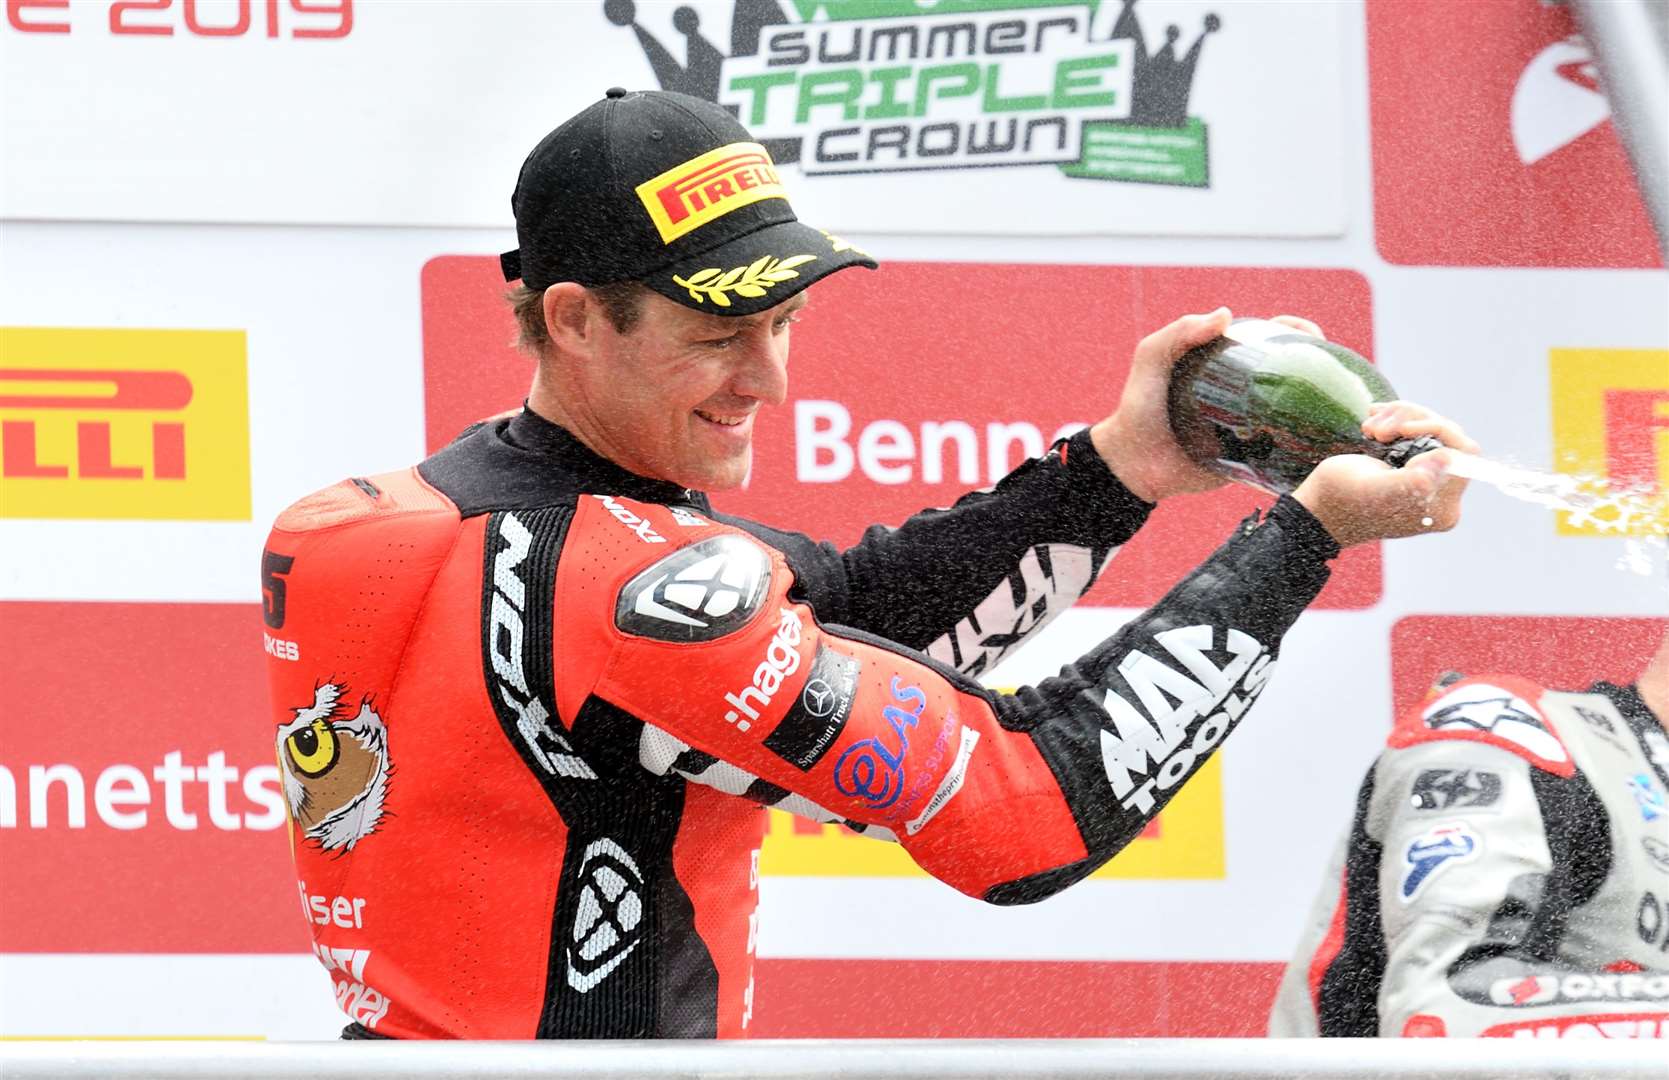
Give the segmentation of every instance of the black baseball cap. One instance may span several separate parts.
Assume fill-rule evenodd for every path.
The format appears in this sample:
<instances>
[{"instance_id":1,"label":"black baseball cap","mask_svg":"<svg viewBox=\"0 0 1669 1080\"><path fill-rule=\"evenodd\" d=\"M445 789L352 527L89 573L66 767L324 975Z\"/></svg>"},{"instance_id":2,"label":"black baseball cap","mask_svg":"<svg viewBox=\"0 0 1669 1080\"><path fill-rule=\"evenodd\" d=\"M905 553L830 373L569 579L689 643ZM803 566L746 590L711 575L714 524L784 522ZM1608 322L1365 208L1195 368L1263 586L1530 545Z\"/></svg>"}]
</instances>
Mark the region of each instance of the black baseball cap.
<instances>
[{"instance_id":1,"label":"black baseball cap","mask_svg":"<svg viewBox=\"0 0 1669 1080\"><path fill-rule=\"evenodd\" d=\"M500 256L505 278L539 291L562 280L592 286L633 280L693 309L720 315L749 315L773 307L830 273L852 266L877 267L868 254L796 218L769 154L725 108L679 92L609 89L604 97L549 133L525 159L512 200L520 248Z\"/></svg>"}]
</instances>

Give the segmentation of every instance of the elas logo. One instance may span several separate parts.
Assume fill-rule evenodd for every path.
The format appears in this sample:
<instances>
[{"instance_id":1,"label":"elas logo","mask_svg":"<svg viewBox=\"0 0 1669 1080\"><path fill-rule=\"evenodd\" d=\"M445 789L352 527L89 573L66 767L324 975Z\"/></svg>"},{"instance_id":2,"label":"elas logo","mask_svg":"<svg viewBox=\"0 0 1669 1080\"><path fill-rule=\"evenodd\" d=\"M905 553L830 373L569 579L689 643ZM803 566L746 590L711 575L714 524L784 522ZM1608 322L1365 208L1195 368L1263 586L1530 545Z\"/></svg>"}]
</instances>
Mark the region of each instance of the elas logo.
<instances>
[{"instance_id":1,"label":"elas logo","mask_svg":"<svg viewBox=\"0 0 1669 1080\"><path fill-rule=\"evenodd\" d=\"M249 520L251 511L245 334L239 331L6 328L0 328L0 516L15 518L96 519Z\"/></svg>"},{"instance_id":2,"label":"elas logo","mask_svg":"<svg viewBox=\"0 0 1669 1080\"><path fill-rule=\"evenodd\" d=\"M1663 535L1669 526L1669 350L1629 349L1554 349L1550 355L1555 466L1559 471L1606 483L1605 493L1613 496L1592 512L1560 514L1559 531L1566 535Z\"/></svg>"},{"instance_id":3,"label":"elas logo","mask_svg":"<svg viewBox=\"0 0 1669 1080\"><path fill-rule=\"evenodd\" d=\"M904 787L906 777L904 759L910 745L909 732L916 728L927 701L926 694L918 687L905 684L894 674L890 688L895 704L886 705L882 714L896 736L896 750L880 737L868 738L851 746L842 754L835 767L834 784L841 794L859 799L873 809L884 809L896 802Z\"/></svg>"}]
</instances>

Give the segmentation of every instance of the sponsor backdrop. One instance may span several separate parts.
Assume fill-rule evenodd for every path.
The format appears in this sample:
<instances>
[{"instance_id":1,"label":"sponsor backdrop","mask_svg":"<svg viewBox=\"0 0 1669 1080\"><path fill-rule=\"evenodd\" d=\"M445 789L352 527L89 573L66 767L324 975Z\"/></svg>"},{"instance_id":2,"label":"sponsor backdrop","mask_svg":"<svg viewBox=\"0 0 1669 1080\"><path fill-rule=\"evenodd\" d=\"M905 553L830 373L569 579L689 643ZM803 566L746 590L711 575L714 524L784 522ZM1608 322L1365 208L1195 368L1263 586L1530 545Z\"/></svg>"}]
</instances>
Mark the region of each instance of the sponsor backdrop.
<instances>
[{"instance_id":1,"label":"sponsor backdrop","mask_svg":"<svg viewBox=\"0 0 1669 1080\"><path fill-rule=\"evenodd\" d=\"M328 482L407 465L478 417L518 405L531 368L514 350L494 255L513 245L507 198L523 153L546 129L614 84L679 89L733 105L772 150L802 215L876 254L884 268L823 283L796 334L789 402L761 419L755 473L720 505L841 543L982 484L1114 404L1134 342L1175 316L1225 303L1245 314L1303 313L1376 360L1400 391L1456 414L1494 457L1660 493L1669 479L1669 289L1587 55L1564 10L1528 0L1310 5L1182 0L722 0L472 4L353 0L10 0L0 36L0 708L0 1036L177 1035L330 1039L339 1025L328 966L308 951L308 895L290 869L262 664L291 645L262 631L259 553L268 523L291 500ZM1353 550L1293 634L1252 722L1131 849L1090 881L1033 908L992 909L925 878L893 849L832 828L773 818L763 857L755 1035L1256 1035L1324 862L1391 718L1444 670L1508 669L1565 686L1634 676L1666 626L1669 574L1649 523L1566 516L1480 488L1456 533ZM1156 599L1261 499L1242 490L1176 500L1118 556L1093 594L985 678L1010 687L1043 677Z\"/></svg>"},{"instance_id":2,"label":"sponsor backdrop","mask_svg":"<svg viewBox=\"0 0 1669 1080\"><path fill-rule=\"evenodd\" d=\"M1331 146L1344 134L1342 12L1259 3L1227 18L1202 0L1168 0L1149 11L1113 0L705 0L678 7L650 0L478 3L468 0L7 0L4 191L8 215L59 219L499 226L508 222L508 193L486 162L532 144L559 118L611 85L656 86L726 103L768 144L804 203L826 227L865 232L1339 236L1345 229L1343 161L1333 153L1314 156L1301 170L1279 169L1283 131ZM127 93L89 96L84 87L108 83Z\"/></svg>"}]
</instances>

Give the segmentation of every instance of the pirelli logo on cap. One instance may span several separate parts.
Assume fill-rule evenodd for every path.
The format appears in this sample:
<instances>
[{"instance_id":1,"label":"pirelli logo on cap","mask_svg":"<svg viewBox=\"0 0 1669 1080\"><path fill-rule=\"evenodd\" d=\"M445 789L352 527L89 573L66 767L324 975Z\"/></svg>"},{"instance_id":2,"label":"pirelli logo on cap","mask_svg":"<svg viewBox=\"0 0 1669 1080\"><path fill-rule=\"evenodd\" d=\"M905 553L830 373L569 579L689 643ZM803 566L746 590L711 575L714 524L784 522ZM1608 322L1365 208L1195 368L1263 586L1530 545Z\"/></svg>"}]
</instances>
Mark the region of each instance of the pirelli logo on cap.
<instances>
[{"instance_id":1,"label":"pirelli logo on cap","mask_svg":"<svg viewBox=\"0 0 1669 1080\"><path fill-rule=\"evenodd\" d=\"M702 154L641 184L635 189L655 224L664 243L668 244L696 229L733 211L766 199L788 198L774 165L764 147L756 143L733 143Z\"/></svg>"},{"instance_id":2,"label":"pirelli logo on cap","mask_svg":"<svg viewBox=\"0 0 1669 1080\"><path fill-rule=\"evenodd\" d=\"M243 331L24 328L0 327L0 517L50 519L250 520L251 494L246 345Z\"/></svg>"}]
</instances>

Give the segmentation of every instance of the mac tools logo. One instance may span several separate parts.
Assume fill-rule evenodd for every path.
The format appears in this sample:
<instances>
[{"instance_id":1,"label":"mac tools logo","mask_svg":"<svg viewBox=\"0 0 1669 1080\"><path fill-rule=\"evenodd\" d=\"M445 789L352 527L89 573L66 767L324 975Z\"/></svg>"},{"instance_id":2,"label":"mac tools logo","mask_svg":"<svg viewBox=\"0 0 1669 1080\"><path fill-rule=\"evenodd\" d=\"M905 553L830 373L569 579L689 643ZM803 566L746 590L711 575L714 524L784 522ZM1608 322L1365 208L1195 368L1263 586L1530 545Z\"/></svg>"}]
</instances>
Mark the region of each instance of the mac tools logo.
<instances>
[{"instance_id":1,"label":"mac tools logo","mask_svg":"<svg viewBox=\"0 0 1669 1080\"><path fill-rule=\"evenodd\" d=\"M640 22L635 0L603 0L606 20L634 33L662 89L690 94L728 106L781 164L798 163L807 176L1052 164L1069 177L1196 187L1209 187L1207 127L1187 112L1190 92L1205 40L1222 26L1218 14L1207 14L1186 43L1180 26L1167 25L1162 45L1149 40L1130 0L732 0L728 54L701 29L722 17L722 0L678 7L671 22L682 43L664 42Z\"/></svg>"}]
</instances>

